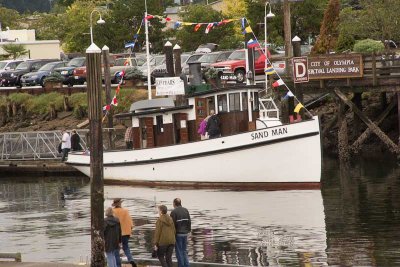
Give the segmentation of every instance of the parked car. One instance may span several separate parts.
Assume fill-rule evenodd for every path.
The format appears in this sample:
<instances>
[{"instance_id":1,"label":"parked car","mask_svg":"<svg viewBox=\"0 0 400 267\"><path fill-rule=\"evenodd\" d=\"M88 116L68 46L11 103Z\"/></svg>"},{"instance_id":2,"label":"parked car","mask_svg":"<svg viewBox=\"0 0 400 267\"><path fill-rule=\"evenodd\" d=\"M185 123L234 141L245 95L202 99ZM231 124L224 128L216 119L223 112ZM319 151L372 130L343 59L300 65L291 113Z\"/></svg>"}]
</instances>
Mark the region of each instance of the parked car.
<instances>
[{"instance_id":1,"label":"parked car","mask_svg":"<svg viewBox=\"0 0 400 267\"><path fill-rule=\"evenodd\" d=\"M50 62L60 61L56 59L37 59L35 60L29 60L21 62L16 68L15 70L6 71L2 73L1 74L1 85L4 86L20 86L21 84L21 77L25 74L31 72L37 71L38 70L44 65Z\"/></svg>"},{"instance_id":2,"label":"parked car","mask_svg":"<svg viewBox=\"0 0 400 267\"><path fill-rule=\"evenodd\" d=\"M67 84L72 86L73 85L78 83L75 80L74 73L75 68L83 66L87 65L86 64L86 58L84 57L78 57L71 59L65 67L59 68L54 69L54 71L58 72L65 77L64 78L63 84Z\"/></svg>"},{"instance_id":3,"label":"parked car","mask_svg":"<svg viewBox=\"0 0 400 267\"><path fill-rule=\"evenodd\" d=\"M218 52L214 52L205 54L200 57L197 61L201 63L201 67L202 71L206 71L209 67L210 69L211 64L221 62L226 61L228 58L232 53L232 51L220 51Z\"/></svg>"},{"instance_id":4,"label":"parked car","mask_svg":"<svg viewBox=\"0 0 400 267\"><path fill-rule=\"evenodd\" d=\"M30 86L39 85L44 86L44 79L53 72L55 68L59 68L64 67L66 66L67 62L63 61L55 61L57 62L52 62L48 63L41 67L38 71L34 72L31 72L26 74L21 77L21 85L24 86Z\"/></svg>"},{"instance_id":5,"label":"parked car","mask_svg":"<svg viewBox=\"0 0 400 267\"><path fill-rule=\"evenodd\" d=\"M23 60L2 60L4 61L0 61L0 73L11 70L15 70L15 69L19 63L20 64Z\"/></svg>"},{"instance_id":6,"label":"parked car","mask_svg":"<svg viewBox=\"0 0 400 267\"><path fill-rule=\"evenodd\" d=\"M244 82L246 78L246 66L245 49L235 51L228 57L227 61L219 62L211 64L211 67L215 68L218 72L218 76L227 75L231 75L233 74L237 82L240 83ZM255 49L254 63L255 69L255 74L264 74L265 62L265 56L261 49Z\"/></svg>"},{"instance_id":7,"label":"parked car","mask_svg":"<svg viewBox=\"0 0 400 267\"><path fill-rule=\"evenodd\" d=\"M166 67L166 63L164 63L154 68L151 74L152 78L157 78L168 77L167 69ZM182 70L184 64L190 56L190 54L181 54L181 64Z\"/></svg>"},{"instance_id":8,"label":"parked car","mask_svg":"<svg viewBox=\"0 0 400 267\"><path fill-rule=\"evenodd\" d=\"M155 55L153 56L152 56L149 62L150 64L150 73L152 73L155 68L165 63L165 55ZM144 81L147 81L148 76L147 61L141 66L137 68L142 72ZM151 77L151 82L152 84L155 82L155 78L153 77Z\"/></svg>"},{"instance_id":9,"label":"parked car","mask_svg":"<svg viewBox=\"0 0 400 267\"><path fill-rule=\"evenodd\" d=\"M120 78L120 75L121 71L126 70L132 67L138 67L143 66L143 65L146 61L145 56L136 56L138 57L133 57L117 58L114 63L114 64L110 69L111 82L114 83L118 83ZM103 70L103 81L104 79L104 68Z\"/></svg>"},{"instance_id":10,"label":"parked car","mask_svg":"<svg viewBox=\"0 0 400 267\"><path fill-rule=\"evenodd\" d=\"M187 75L189 75L189 63L197 62L199 59L200 58L204 55L205 55L204 53L198 54L200 53L198 53L194 54L190 55L190 56L182 66L182 72Z\"/></svg>"}]
</instances>

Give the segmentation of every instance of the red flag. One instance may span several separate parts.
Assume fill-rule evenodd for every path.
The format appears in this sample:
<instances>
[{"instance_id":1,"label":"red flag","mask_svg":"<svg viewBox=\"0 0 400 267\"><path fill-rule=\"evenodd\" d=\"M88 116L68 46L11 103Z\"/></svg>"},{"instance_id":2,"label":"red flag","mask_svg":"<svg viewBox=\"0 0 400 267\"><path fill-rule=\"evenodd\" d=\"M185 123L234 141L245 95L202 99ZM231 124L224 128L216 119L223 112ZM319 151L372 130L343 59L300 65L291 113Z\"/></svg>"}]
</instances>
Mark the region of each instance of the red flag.
<instances>
[{"instance_id":1,"label":"red flag","mask_svg":"<svg viewBox=\"0 0 400 267\"><path fill-rule=\"evenodd\" d=\"M103 107L103 111L109 111L111 107L110 105L107 105Z\"/></svg>"},{"instance_id":2,"label":"red flag","mask_svg":"<svg viewBox=\"0 0 400 267\"><path fill-rule=\"evenodd\" d=\"M200 22L199 24L197 24L194 28L194 30L195 32L199 30L202 25Z\"/></svg>"},{"instance_id":3,"label":"red flag","mask_svg":"<svg viewBox=\"0 0 400 267\"><path fill-rule=\"evenodd\" d=\"M112 100L111 105L118 106L118 102L116 96L114 96Z\"/></svg>"},{"instance_id":4,"label":"red flag","mask_svg":"<svg viewBox=\"0 0 400 267\"><path fill-rule=\"evenodd\" d=\"M123 69L120 73L120 76L123 77L124 77L125 73L125 71Z\"/></svg>"},{"instance_id":5,"label":"red flag","mask_svg":"<svg viewBox=\"0 0 400 267\"><path fill-rule=\"evenodd\" d=\"M171 18L167 17L164 19L167 21L171 21Z\"/></svg>"},{"instance_id":6,"label":"red flag","mask_svg":"<svg viewBox=\"0 0 400 267\"><path fill-rule=\"evenodd\" d=\"M147 20L154 18L154 16L152 15L148 15L144 18Z\"/></svg>"},{"instance_id":7,"label":"red flag","mask_svg":"<svg viewBox=\"0 0 400 267\"><path fill-rule=\"evenodd\" d=\"M208 34L212 27L213 27L214 23L209 23L206 28L205 33Z\"/></svg>"},{"instance_id":8,"label":"red flag","mask_svg":"<svg viewBox=\"0 0 400 267\"><path fill-rule=\"evenodd\" d=\"M277 87L285 84L283 80L281 79L280 79L276 81L272 84L273 87Z\"/></svg>"}]
</instances>

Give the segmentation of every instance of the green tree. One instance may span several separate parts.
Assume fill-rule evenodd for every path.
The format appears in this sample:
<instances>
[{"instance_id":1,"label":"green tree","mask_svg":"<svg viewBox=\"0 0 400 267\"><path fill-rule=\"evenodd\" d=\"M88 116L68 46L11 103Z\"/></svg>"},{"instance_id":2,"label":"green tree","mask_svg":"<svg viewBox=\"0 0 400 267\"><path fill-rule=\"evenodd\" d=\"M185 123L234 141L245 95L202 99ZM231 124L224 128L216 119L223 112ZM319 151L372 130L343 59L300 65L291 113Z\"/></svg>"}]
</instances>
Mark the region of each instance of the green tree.
<instances>
[{"instance_id":1,"label":"green tree","mask_svg":"<svg viewBox=\"0 0 400 267\"><path fill-rule=\"evenodd\" d=\"M400 12L400 0L387 0L383 1L367 0L360 0L357 8L349 7L343 9L340 14L340 20L339 33L340 39L347 40L351 39L360 40L369 38L382 41L387 40L391 40L400 41L400 32L398 29L397 17ZM343 47L342 43L338 43L339 46ZM351 44L349 44L348 48L351 48Z\"/></svg>"},{"instance_id":2,"label":"green tree","mask_svg":"<svg viewBox=\"0 0 400 267\"><path fill-rule=\"evenodd\" d=\"M291 14L291 28L293 36L298 35L303 41L307 41L310 37L314 38L319 32L320 27L323 15L323 8L328 0L305 0L300 2L290 2ZM265 0L245 0L247 4L247 11L245 15L248 19L256 36L260 39L264 39L264 30ZM277 45L284 45L283 12L283 6L280 2L271 4L272 10L276 17L269 18L267 22L268 29L268 41Z\"/></svg>"},{"instance_id":3,"label":"green tree","mask_svg":"<svg viewBox=\"0 0 400 267\"><path fill-rule=\"evenodd\" d=\"M20 56L28 54L29 51L27 50L26 49L24 45L18 44L6 44L2 46L3 50L14 60L20 57Z\"/></svg>"},{"instance_id":4,"label":"green tree","mask_svg":"<svg viewBox=\"0 0 400 267\"><path fill-rule=\"evenodd\" d=\"M330 0L324 14L324 16L320 30L320 33L314 46L311 52L318 54L324 54L330 51L331 49L336 47L337 40L339 33L339 22L340 4L339 0Z\"/></svg>"},{"instance_id":5,"label":"green tree","mask_svg":"<svg viewBox=\"0 0 400 267\"><path fill-rule=\"evenodd\" d=\"M41 40L64 40L66 32L68 28L65 24L66 17L66 13L58 14L49 13L51 14L44 13L40 13L38 19L33 22L30 27L31 28L35 29L36 35L36 39Z\"/></svg>"},{"instance_id":6,"label":"green tree","mask_svg":"<svg viewBox=\"0 0 400 267\"><path fill-rule=\"evenodd\" d=\"M20 14L15 10L10 9L3 7L2 8L0 4L0 20L2 28L2 30L5 30L6 27L10 27L12 29L17 27L18 25L18 21L20 18Z\"/></svg>"},{"instance_id":7,"label":"green tree","mask_svg":"<svg viewBox=\"0 0 400 267\"><path fill-rule=\"evenodd\" d=\"M130 42L134 40L134 34L136 34L140 26L144 15L145 9L144 0L115 0L110 11L110 20L107 24L108 31L104 33L110 41L106 45L110 47L110 51L123 51L125 43ZM166 26L158 18L149 19L149 41L152 45L153 52L158 52L162 51L165 37L166 37L166 33L161 30ZM161 15L164 11L164 7L162 1L156 0L148 0L147 2L148 14L155 15ZM145 30L143 25L139 34L136 49L140 49L141 46L144 45L145 37Z\"/></svg>"},{"instance_id":8,"label":"green tree","mask_svg":"<svg viewBox=\"0 0 400 267\"><path fill-rule=\"evenodd\" d=\"M176 38L178 43L184 51L194 51L200 44L211 43L215 43L220 44L220 48L237 48L239 40L236 40L234 36L234 26L233 24L238 22L232 22L221 26L213 27L209 33L205 34L206 25L202 25L198 31L194 32L194 25L190 26L181 26L176 33ZM206 23L217 22L227 18L223 17L222 13L214 10L210 6L194 5L190 5L180 14L182 21L195 23L200 22Z\"/></svg>"},{"instance_id":9,"label":"green tree","mask_svg":"<svg viewBox=\"0 0 400 267\"><path fill-rule=\"evenodd\" d=\"M356 42L353 49L355 52L364 53L383 52L385 48L384 44L380 41L378 41L370 39L365 39Z\"/></svg>"}]
</instances>

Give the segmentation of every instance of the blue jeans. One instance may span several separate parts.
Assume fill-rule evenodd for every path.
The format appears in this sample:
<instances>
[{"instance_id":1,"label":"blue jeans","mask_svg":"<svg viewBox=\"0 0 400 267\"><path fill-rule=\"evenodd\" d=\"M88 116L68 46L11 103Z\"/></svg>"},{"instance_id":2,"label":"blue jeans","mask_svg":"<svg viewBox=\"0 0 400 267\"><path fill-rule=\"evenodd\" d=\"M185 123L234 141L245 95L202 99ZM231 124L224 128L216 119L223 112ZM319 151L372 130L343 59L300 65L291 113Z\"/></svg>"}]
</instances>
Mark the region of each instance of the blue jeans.
<instances>
[{"instance_id":1,"label":"blue jeans","mask_svg":"<svg viewBox=\"0 0 400 267\"><path fill-rule=\"evenodd\" d=\"M189 267L189 260L187 252L187 235L178 235L180 234L176 235L176 245L175 243L176 256L178 263L178 267Z\"/></svg>"},{"instance_id":2,"label":"blue jeans","mask_svg":"<svg viewBox=\"0 0 400 267\"><path fill-rule=\"evenodd\" d=\"M119 250L117 249L115 250L110 252L106 252L107 264L108 267L117 267L117 258L116 256L117 254L119 259Z\"/></svg>"},{"instance_id":3,"label":"blue jeans","mask_svg":"<svg viewBox=\"0 0 400 267\"><path fill-rule=\"evenodd\" d=\"M133 259L129 246L128 242L130 237L129 235L125 235L123 236L122 237L122 244L123 250L127 258L128 262L132 262L133 260Z\"/></svg>"},{"instance_id":4,"label":"blue jeans","mask_svg":"<svg viewBox=\"0 0 400 267\"><path fill-rule=\"evenodd\" d=\"M121 267L122 262L121 264L120 252L119 254L120 250L118 249L114 251L114 253L116 261L116 265L117 267Z\"/></svg>"}]
</instances>

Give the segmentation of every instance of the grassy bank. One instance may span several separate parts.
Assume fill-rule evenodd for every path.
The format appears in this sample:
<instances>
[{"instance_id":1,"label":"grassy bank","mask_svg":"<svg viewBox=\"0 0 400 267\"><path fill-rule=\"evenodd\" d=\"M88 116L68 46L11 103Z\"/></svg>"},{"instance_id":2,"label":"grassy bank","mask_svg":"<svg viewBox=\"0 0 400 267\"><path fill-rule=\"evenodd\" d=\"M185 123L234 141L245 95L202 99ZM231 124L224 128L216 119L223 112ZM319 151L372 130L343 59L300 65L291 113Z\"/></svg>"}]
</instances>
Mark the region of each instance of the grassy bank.
<instances>
[{"instance_id":1,"label":"grassy bank","mask_svg":"<svg viewBox=\"0 0 400 267\"><path fill-rule=\"evenodd\" d=\"M18 107L24 106L28 114L35 116L45 115L49 112L50 106L54 106L57 112L65 111L65 95L55 92L38 95L32 95L25 93L15 93L8 96L0 96L0 106L7 106L9 102L11 105L14 104ZM118 106L113 106L114 113L127 112L131 104L136 101L147 97L147 90L121 89L119 95L117 96L118 102ZM82 114L87 114L88 106L86 93L76 93L67 97L68 111L72 111L75 118L79 119L83 118ZM106 105L104 92L102 95L104 105Z\"/></svg>"}]
</instances>

